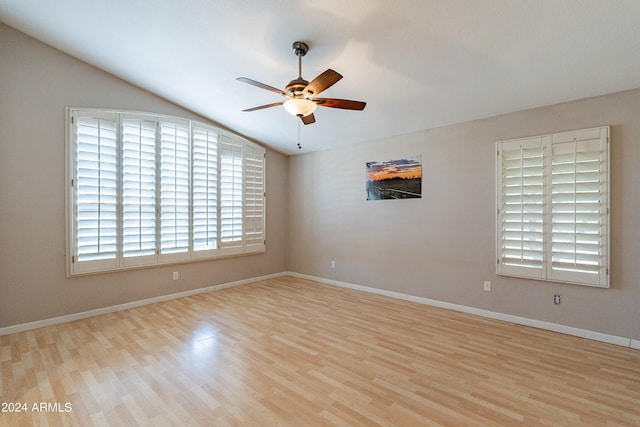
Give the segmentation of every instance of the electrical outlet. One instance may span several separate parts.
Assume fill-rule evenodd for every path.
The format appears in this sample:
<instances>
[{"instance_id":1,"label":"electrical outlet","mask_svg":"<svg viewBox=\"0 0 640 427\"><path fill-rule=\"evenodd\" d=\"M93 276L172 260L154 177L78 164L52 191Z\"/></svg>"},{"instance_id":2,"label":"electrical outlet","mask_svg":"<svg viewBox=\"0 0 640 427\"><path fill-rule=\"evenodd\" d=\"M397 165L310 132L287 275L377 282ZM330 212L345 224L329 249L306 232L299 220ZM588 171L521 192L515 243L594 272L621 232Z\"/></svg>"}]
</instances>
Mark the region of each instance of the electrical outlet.
<instances>
[{"instance_id":1,"label":"electrical outlet","mask_svg":"<svg viewBox=\"0 0 640 427\"><path fill-rule=\"evenodd\" d=\"M484 285L484 291L491 291L491 281L484 281L483 287Z\"/></svg>"},{"instance_id":2,"label":"electrical outlet","mask_svg":"<svg viewBox=\"0 0 640 427\"><path fill-rule=\"evenodd\" d=\"M173 272L173 276L172 276L174 281L178 280L179 278L179 272Z\"/></svg>"},{"instance_id":3,"label":"electrical outlet","mask_svg":"<svg viewBox=\"0 0 640 427\"><path fill-rule=\"evenodd\" d=\"M336 268L336 264L335 260L332 260L331 263L331 268L334 269Z\"/></svg>"},{"instance_id":4,"label":"electrical outlet","mask_svg":"<svg viewBox=\"0 0 640 427\"><path fill-rule=\"evenodd\" d=\"M555 296L554 294L554 304L559 305L561 301L560 295L556 294Z\"/></svg>"}]
</instances>

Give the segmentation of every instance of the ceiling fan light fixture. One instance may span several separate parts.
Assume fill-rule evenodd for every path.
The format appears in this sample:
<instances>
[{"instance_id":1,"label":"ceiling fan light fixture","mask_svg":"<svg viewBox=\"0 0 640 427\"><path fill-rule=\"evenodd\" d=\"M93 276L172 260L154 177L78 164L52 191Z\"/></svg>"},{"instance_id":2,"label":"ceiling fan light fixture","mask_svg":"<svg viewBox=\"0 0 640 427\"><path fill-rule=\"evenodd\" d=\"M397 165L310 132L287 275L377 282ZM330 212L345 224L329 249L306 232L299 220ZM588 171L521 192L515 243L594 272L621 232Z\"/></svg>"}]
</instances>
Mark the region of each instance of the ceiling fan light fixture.
<instances>
[{"instance_id":1,"label":"ceiling fan light fixture","mask_svg":"<svg viewBox=\"0 0 640 427\"><path fill-rule=\"evenodd\" d=\"M310 100L303 98L293 98L295 99L290 99L284 102L284 108L291 114L297 117L303 117L307 116L311 114L316 110L317 104Z\"/></svg>"}]
</instances>

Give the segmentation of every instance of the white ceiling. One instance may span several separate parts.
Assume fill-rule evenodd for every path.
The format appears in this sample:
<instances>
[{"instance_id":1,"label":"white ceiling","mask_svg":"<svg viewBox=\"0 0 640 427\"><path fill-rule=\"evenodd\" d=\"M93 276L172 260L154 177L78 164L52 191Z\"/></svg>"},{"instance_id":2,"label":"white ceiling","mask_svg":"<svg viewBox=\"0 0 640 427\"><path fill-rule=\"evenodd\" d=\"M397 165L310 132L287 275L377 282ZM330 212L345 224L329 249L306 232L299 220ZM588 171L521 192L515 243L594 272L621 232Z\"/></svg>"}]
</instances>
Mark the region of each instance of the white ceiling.
<instances>
[{"instance_id":1,"label":"white ceiling","mask_svg":"<svg viewBox=\"0 0 640 427\"><path fill-rule=\"evenodd\" d=\"M314 151L556 103L640 87L640 0L232 0L0 0L0 20L46 43L165 98L226 127L287 154ZM297 76L297 59L290 46L296 39L309 43L310 51L303 59L303 75L308 81L330 67L345 77L321 96L367 101L367 108L361 112L322 108L315 111L317 123L301 128L303 150L297 150L298 120L279 107L247 113L240 110L283 100L277 94L235 81L240 75L280 88Z\"/></svg>"}]
</instances>

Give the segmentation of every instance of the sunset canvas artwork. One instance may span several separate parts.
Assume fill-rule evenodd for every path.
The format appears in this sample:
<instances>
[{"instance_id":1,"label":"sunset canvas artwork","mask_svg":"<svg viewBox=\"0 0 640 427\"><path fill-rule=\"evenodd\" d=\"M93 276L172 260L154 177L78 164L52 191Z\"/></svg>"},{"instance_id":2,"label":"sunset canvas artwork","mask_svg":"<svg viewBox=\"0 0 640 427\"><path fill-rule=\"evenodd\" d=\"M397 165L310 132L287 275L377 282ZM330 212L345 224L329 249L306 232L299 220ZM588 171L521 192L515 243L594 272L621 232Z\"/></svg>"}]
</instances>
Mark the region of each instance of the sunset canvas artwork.
<instances>
[{"instance_id":1,"label":"sunset canvas artwork","mask_svg":"<svg viewBox=\"0 0 640 427\"><path fill-rule=\"evenodd\" d=\"M372 161L366 163L366 186L367 200L401 199L416 198L421 198L422 165L421 160L421 156L415 156L395 160L381 161Z\"/></svg>"}]
</instances>

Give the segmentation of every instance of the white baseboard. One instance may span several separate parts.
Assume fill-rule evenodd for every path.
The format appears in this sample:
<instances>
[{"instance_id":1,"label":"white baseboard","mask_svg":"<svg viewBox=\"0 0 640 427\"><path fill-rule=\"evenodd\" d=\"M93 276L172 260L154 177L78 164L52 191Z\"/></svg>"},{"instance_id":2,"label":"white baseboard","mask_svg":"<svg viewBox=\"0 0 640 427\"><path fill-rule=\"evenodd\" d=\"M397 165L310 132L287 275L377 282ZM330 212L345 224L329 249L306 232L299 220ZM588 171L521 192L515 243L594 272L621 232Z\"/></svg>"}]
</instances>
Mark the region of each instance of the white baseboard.
<instances>
[{"instance_id":1,"label":"white baseboard","mask_svg":"<svg viewBox=\"0 0 640 427\"><path fill-rule=\"evenodd\" d=\"M252 283L263 280L285 276L291 276L316 281L322 283L358 290L410 301L422 304L448 309L512 323L565 334L635 349L640 351L640 340L632 339L528 318L522 317L456 304L364 286L293 272L281 272L207 287L170 294L82 312L16 325L0 328L0 336L21 332L101 315L125 310L151 304Z\"/></svg>"},{"instance_id":2,"label":"white baseboard","mask_svg":"<svg viewBox=\"0 0 640 427\"><path fill-rule=\"evenodd\" d=\"M311 280L323 283L382 295L437 307L476 315L484 317L536 328L565 334L602 342L640 350L640 340L633 340L628 338L582 329L549 322L506 314L462 305L456 304L415 296L359 285L303 274L292 272L286 272L290 276Z\"/></svg>"},{"instance_id":3,"label":"white baseboard","mask_svg":"<svg viewBox=\"0 0 640 427\"><path fill-rule=\"evenodd\" d=\"M288 274L284 272L247 279L201 288L160 296L92 310L26 323L0 328L0 336L31 330L44 327L106 314L125 310L151 304L195 295L242 285L272 278L282 277Z\"/></svg>"}]
</instances>

